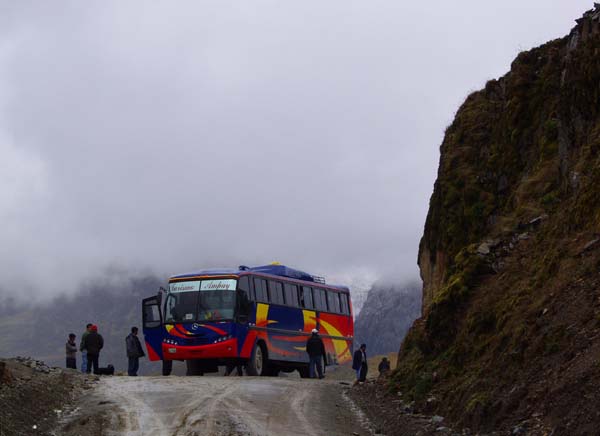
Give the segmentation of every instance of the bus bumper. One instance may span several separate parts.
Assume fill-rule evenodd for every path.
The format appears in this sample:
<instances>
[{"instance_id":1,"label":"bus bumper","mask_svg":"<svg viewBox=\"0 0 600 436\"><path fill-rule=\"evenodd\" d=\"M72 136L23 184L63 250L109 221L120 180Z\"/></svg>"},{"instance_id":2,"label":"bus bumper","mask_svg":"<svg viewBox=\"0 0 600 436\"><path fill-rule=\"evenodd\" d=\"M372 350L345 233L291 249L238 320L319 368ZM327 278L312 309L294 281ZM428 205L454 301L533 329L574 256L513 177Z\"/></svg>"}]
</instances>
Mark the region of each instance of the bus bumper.
<instances>
[{"instance_id":1,"label":"bus bumper","mask_svg":"<svg viewBox=\"0 0 600 436\"><path fill-rule=\"evenodd\" d=\"M163 343L162 346L163 358L167 360L205 359L234 358L238 357L237 349L237 339L234 338L229 340L218 343L198 346L186 346Z\"/></svg>"}]
</instances>

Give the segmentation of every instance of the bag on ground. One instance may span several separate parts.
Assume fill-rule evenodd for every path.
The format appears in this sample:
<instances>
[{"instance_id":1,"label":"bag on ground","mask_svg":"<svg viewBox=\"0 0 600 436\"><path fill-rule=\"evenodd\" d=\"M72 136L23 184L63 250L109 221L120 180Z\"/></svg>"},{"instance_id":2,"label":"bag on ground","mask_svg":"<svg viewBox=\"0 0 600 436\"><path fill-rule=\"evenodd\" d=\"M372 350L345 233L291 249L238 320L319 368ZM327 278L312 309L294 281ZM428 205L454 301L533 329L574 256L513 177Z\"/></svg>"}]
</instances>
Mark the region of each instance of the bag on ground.
<instances>
[{"instance_id":1,"label":"bag on ground","mask_svg":"<svg viewBox=\"0 0 600 436\"><path fill-rule=\"evenodd\" d=\"M110 364L106 367L102 367L98 368L97 373L97 374L102 375L114 375L114 366L111 364Z\"/></svg>"}]
</instances>

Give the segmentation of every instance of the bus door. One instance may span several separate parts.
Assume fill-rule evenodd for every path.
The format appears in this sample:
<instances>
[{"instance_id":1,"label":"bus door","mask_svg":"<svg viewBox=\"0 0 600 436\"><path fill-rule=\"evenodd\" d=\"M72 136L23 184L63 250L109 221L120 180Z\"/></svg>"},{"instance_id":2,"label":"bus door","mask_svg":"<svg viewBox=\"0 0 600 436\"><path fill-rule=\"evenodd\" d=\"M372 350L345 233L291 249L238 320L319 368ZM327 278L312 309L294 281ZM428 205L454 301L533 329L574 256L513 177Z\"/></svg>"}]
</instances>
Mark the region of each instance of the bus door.
<instances>
[{"instance_id":1,"label":"bus door","mask_svg":"<svg viewBox=\"0 0 600 436\"><path fill-rule=\"evenodd\" d=\"M161 300L161 294L153 297L147 298L142 301L143 311L142 309L143 329L144 337L148 354L149 360L153 361L163 359L162 349L163 333L163 327L162 316L160 308Z\"/></svg>"},{"instance_id":2,"label":"bus door","mask_svg":"<svg viewBox=\"0 0 600 436\"><path fill-rule=\"evenodd\" d=\"M236 323L233 331L238 341L238 356L243 357L250 357L246 355L251 351L248 347L250 347L255 344L248 344L244 353L242 350L248 336L248 325L255 322L255 312L253 308L250 283L249 276L241 276L238 281L238 285L236 295ZM243 356L242 354L247 354Z\"/></svg>"}]
</instances>

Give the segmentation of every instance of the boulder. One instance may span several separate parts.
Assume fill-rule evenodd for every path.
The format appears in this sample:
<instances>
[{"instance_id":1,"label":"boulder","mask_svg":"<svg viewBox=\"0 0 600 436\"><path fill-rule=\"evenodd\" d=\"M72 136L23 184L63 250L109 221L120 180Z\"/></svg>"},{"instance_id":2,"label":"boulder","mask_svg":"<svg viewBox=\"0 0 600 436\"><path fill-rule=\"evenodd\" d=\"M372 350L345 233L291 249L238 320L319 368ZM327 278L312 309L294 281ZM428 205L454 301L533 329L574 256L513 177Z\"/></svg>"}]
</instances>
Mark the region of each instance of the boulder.
<instances>
[{"instance_id":1,"label":"boulder","mask_svg":"<svg viewBox=\"0 0 600 436\"><path fill-rule=\"evenodd\" d=\"M477 251L478 254L485 255L489 254L491 250L489 245L488 244L484 242L485 243L482 243L478 246Z\"/></svg>"}]
</instances>

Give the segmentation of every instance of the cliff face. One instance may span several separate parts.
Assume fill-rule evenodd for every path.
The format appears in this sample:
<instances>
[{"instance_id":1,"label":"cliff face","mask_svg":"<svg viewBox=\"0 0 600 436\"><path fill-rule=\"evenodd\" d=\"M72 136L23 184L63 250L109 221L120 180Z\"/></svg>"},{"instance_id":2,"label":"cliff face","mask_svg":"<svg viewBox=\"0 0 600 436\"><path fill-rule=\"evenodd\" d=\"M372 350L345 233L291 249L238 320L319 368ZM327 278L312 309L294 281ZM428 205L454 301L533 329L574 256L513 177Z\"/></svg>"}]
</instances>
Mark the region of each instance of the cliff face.
<instances>
[{"instance_id":1,"label":"cliff face","mask_svg":"<svg viewBox=\"0 0 600 436\"><path fill-rule=\"evenodd\" d=\"M362 343L366 343L371 356L393 352L397 350L411 325L414 320L420 316L421 302L420 287L416 283L403 286L375 283L369 292L366 300L355 322L355 349Z\"/></svg>"},{"instance_id":2,"label":"cliff face","mask_svg":"<svg viewBox=\"0 0 600 436\"><path fill-rule=\"evenodd\" d=\"M419 403L473 428L491 429L534 416L541 424L564 432L587 429L583 416L588 412L598 424L600 418L587 406L600 399L597 381L600 376L600 199L600 4L586 13L569 35L518 55L505 77L488 82L483 90L470 94L447 129L440 151L440 163L418 256L423 282L423 317L415 323L401 348L394 383ZM582 392L591 392L583 403Z\"/></svg>"}]
</instances>

